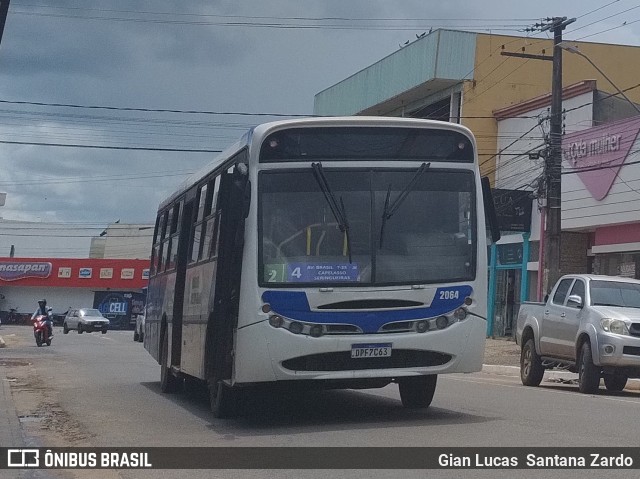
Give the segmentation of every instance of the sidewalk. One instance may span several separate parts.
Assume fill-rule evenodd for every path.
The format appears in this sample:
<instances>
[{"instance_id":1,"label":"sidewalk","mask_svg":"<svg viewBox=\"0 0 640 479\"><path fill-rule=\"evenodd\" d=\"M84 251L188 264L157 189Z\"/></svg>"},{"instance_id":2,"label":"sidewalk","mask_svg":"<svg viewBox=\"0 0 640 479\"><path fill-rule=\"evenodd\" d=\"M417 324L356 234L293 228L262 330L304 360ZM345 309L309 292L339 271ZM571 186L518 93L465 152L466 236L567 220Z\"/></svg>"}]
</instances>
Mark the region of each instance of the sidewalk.
<instances>
[{"instance_id":1,"label":"sidewalk","mask_svg":"<svg viewBox=\"0 0 640 479\"><path fill-rule=\"evenodd\" d=\"M520 376L520 347L512 340L508 338L498 339L486 338L485 358L483 368L483 372L499 375L516 376ZM566 371L552 370L545 373L543 382L560 382L564 383L569 382L577 384L577 373L573 373ZM640 390L640 379L629 379L625 388L627 390Z\"/></svg>"},{"instance_id":2,"label":"sidewalk","mask_svg":"<svg viewBox=\"0 0 640 479\"><path fill-rule=\"evenodd\" d=\"M19 420L17 415L10 388L10 380L6 377L10 366L10 361L7 356L7 351L13 344L17 343L14 334L10 334L5 330L0 333L0 344L5 344L4 348L0 348L0 446L5 447L20 447L25 445ZM0 471L0 478L4 478L3 471ZM2 338L4 332L6 338Z\"/></svg>"}]
</instances>

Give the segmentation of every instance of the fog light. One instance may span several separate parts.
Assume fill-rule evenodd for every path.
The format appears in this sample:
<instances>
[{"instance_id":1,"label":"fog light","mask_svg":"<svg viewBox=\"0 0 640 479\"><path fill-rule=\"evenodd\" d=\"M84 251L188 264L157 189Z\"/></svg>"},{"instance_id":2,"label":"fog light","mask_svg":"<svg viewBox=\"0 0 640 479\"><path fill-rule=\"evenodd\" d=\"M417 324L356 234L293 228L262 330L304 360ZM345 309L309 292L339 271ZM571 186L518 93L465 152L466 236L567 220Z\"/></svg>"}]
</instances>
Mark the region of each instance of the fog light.
<instances>
[{"instance_id":1,"label":"fog light","mask_svg":"<svg viewBox=\"0 0 640 479\"><path fill-rule=\"evenodd\" d=\"M314 337L318 337L322 336L323 332L323 327L320 325L315 325L310 328L310 333L309 331L310 336Z\"/></svg>"},{"instance_id":2,"label":"fog light","mask_svg":"<svg viewBox=\"0 0 640 479\"><path fill-rule=\"evenodd\" d=\"M614 353L615 349L615 347L611 345L605 345L603 349L604 353L609 355Z\"/></svg>"},{"instance_id":3,"label":"fog light","mask_svg":"<svg viewBox=\"0 0 640 479\"><path fill-rule=\"evenodd\" d=\"M284 321L282 317L277 315L273 315L269 317L269 323L272 327L277 328L281 328L284 322Z\"/></svg>"},{"instance_id":4,"label":"fog light","mask_svg":"<svg viewBox=\"0 0 640 479\"><path fill-rule=\"evenodd\" d=\"M463 320L467 317L467 313L466 309L462 308L458 308L454 311L453 315L458 321L462 321Z\"/></svg>"},{"instance_id":5,"label":"fog light","mask_svg":"<svg viewBox=\"0 0 640 479\"><path fill-rule=\"evenodd\" d=\"M436 327L439 329L443 329L447 327L449 323L449 321L447 317L445 316L439 316L436 320Z\"/></svg>"},{"instance_id":6,"label":"fog light","mask_svg":"<svg viewBox=\"0 0 640 479\"><path fill-rule=\"evenodd\" d=\"M464 304L468 306L470 306L473 302L472 298L470 297L466 297L464 300Z\"/></svg>"},{"instance_id":7,"label":"fog light","mask_svg":"<svg viewBox=\"0 0 640 479\"><path fill-rule=\"evenodd\" d=\"M423 320L424 321L418 321L416 325L416 328L417 332L422 333L426 332L429 328L429 324L428 322Z\"/></svg>"},{"instance_id":8,"label":"fog light","mask_svg":"<svg viewBox=\"0 0 640 479\"><path fill-rule=\"evenodd\" d=\"M301 333L303 329L303 325L301 323L293 321L289 326L289 331L295 334L299 334Z\"/></svg>"},{"instance_id":9,"label":"fog light","mask_svg":"<svg viewBox=\"0 0 640 479\"><path fill-rule=\"evenodd\" d=\"M271 312L271 309L270 304L267 303L263 305L261 309L263 313L267 313Z\"/></svg>"}]
</instances>

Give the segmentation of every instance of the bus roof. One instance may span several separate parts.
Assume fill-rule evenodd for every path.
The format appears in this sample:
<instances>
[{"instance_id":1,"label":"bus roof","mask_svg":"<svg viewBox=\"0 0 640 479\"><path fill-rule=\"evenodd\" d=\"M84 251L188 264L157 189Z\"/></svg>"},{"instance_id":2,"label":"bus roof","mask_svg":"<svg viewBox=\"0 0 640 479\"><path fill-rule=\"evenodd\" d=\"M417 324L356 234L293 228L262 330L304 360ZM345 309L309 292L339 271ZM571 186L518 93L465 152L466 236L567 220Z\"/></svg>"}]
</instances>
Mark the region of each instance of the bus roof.
<instances>
[{"instance_id":1,"label":"bus roof","mask_svg":"<svg viewBox=\"0 0 640 479\"><path fill-rule=\"evenodd\" d=\"M214 159L199 170L191 175L180 184L177 189L160 204L159 211L165 207L220 166L227 160L245 147L250 147L254 137L262 138L275 131L292 127L299 128L325 126L347 127L366 126L386 126L424 128L456 130L472 139L475 149L475 141L471 132L467 127L453 123L435 120L411 118L366 116L349 116L347 117L313 117L282 120L264 123L251 128L235 143L217 155Z\"/></svg>"}]
</instances>

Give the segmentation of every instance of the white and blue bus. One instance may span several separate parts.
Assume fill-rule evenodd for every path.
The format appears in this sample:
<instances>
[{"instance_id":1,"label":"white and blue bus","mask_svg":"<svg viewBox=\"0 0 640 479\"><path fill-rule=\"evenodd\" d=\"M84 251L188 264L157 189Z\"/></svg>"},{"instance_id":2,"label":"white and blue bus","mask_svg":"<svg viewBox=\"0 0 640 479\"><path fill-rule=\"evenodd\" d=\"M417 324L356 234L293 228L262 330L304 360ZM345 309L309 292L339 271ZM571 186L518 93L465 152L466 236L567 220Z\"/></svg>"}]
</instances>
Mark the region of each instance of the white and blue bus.
<instances>
[{"instance_id":1,"label":"white and blue bus","mask_svg":"<svg viewBox=\"0 0 640 479\"><path fill-rule=\"evenodd\" d=\"M234 415L239 394L264 383L329 388L370 388L397 382L403 406L426 407L432 402L438 374L480 371L482 365L486 332L487 282L487 241L484 212L493 212L487 181L481 182L474 139L467 128L444 122L398 118L348 117L285 120L259 125L187 181L159 206L154 236L143 345L161 365L161 390L176 391L185 379L206 381L215 417Z\"/></svg>"}]
</instances>

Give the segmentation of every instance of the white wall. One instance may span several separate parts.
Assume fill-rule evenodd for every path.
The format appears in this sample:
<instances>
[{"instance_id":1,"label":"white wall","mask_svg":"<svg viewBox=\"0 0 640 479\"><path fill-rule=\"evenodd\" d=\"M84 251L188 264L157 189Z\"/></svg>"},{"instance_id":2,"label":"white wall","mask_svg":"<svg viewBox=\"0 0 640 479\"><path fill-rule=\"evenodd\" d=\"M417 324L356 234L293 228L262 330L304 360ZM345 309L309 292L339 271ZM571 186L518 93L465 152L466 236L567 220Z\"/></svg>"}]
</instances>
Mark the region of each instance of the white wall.
<instances>
[{"instance_id":1,"label":"white wall","mask_svg":"<svg viewBox=\"0 0 640 479\"><path fill-rule=\"evenodd\" d=\"M112 224L107 228L106 241L104 247L104 258L113 259L150 259L154 228L154 224Z\"/></svg>"},{"instance_id":2,"label":"white wall","mask_svg":"<svg viewBox=\"0 0 640 479\"><path fill-rule=\"evenodd\" d=\"M593 229L598 226L602 226L635 222L640 218L640 164L631 164L621 167L608 194L600 201L594 199L577 174L566 174L562 176L562 229ZM640 161L640 139L637 138L632 146L624 164ZM563 171L571 171L572 169L568 162L563 157Z\"/></svg>"},{"instance_id":3,"label":"white wall","mask_svg":"<svg viewBox=\"0 0 640 479\"><path fill-rule=\"evenodd\" d=\"M12 244L15 248L15 257L54 258L88 258L90 241L92 235L98 235L100 231L94 228L78 227L72 227L67 224L25 222L6 220L0 220L0 257L9 257Z\"/></svg>"},{"instance_id":4,"label":"white wall","mask_svg":"<svg viewBox=\"0 0 640 479\"><path fill-rule=\"evenodd\" d=\"M38 306L37 301L43 298L47 300L47 306L53 307L53 312L57 314L65 312L70 307L93 307L94 291L86 288L73 288L29 287L24 286L16 287L9 287L3 286L0 291L5 296L4 300L0 301L0 310L8 311L12 308L16 308L19 313L25 313L32 314Z\"/></svg>"},{"instance_id":5,"label":"white wall","mask_svg":"<svg viewBox=\"0 0 640 479\"><path fill-rule=\"evenodd\" d=\"M509 118L498 121L498 138L497 143L498 151L502 153L496 157L496 180L495 187L503 189L521 189L532 190L532 187L522 187L531 183L543 172L544 159L529 160L527 152L531 150L536 151L544 149L544 135L549 133L549 121L545 120L541 126L536 126L539 118L548 117L550 107L545 107L532 110L518 115L520 117L535 117L533 118ZM563 122L565 134L590 128L593 124L593 91L563 101L563 109L567 111ZM582 105L588 105L581 108L576 108ZM533 128L531 132L523 136L527 132ZM511 153L520 154L516 157Z\"/></svg>"}]
</instances>

